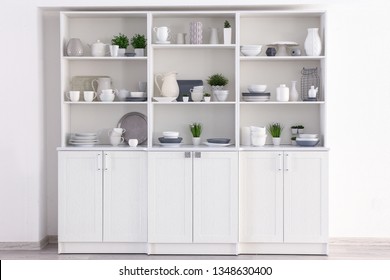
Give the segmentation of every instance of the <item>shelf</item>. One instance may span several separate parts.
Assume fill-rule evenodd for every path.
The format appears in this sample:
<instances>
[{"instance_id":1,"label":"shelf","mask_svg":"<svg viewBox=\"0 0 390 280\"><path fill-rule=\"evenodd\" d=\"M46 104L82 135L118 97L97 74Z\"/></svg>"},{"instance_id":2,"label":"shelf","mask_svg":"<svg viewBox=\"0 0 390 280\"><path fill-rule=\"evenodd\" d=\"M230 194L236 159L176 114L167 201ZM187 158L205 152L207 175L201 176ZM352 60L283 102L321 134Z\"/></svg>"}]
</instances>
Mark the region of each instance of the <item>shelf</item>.
<instances>
[{"instance_id":1,"label":"shelf","mask_svg":"<svg viewBox=\"0 0 390 280\"><path fill-rule=\"evenodd\" d=\"M243 105L316 105L325 104L325 101L307 101L287 102L268 101L266 102L249 102L241 101L240 104Z\"/></svg>"},{"instance_id":2,"label":"shelf","mask_svg":"<svg viewBox=\"0 0 390 280\"><path fill-rule=\"evenodd\" d=\"M282 145L278 146L270 145L266 145L261 147L247 146L240 146L239 151L289 151L327 151L330 149L329 148L321 146L309 147L304 147L288 145Z\"/></svg>"},{"instance_id":3,"label":"shelf","mask_svg":"<svg viewBox=\"0 0 390 280\"><path fill-rule=\"evenodd\" d=\"M121 61L129 61L134 60L138 61L147 60L147 59L146 55L145 57L98 57L86 56L74 57L68 56L64 56L61 58L65 60L76 61L97 61L101 60L106 61L104 60Z\"/></svg>"},{"instance_id":4,"label":"shelf","mask_svg":"<svg viewBox=\"0 0 390 280\"><path fill-rule=\"evenodd\" d=\"M221 44L152 44L152 47L155 49L171 49L169 48L176 49L235 49L236 45L232 44L227 45Z\"/></svg>"},{"instance_id":5,"label":"shelf","mask_svg":"<svg viewBox=\"0 0 390 280\"><path fill-rule=\"evenodd\" d=\"M130 102L122 101L104 102L99 101L89 102L82 101L76 102L67 101L63 102L66 104L77 105L140 105L138 104L146 105L147 103L146 101L142 102Z\"/></svg>"},{"instance_id":6,"label":"shelf","mask_svg":"<svg viewBox=\"0 0 390 280\"><path fill-rule=\"evenodd\" d=\"M240 56L240 60L243 61L318 61L326 58L324 57L326 56L251 56Z\"/></svg>"},{"instance_id":7,"label":"shelf","mask_svg":"<svg viewBox=\"0 0 390 280\"><path fill-rule=\"evenodd\" d=\"M215 105L234 105L235 103L234 101L222 102L216 102L212 101L208 102L160 102L154 101L153 104L160 105L169 105L180 106L199 105L208 105L206 106Z\"/></svg>"},{"instance_id":8,"label":"shelf","mask_svg":"<svg viewBox=\"0 0 390 280\"><path fill-rule=\"evenodd\" d=\"M86 147L69 145L69 146L62 147L58 147L56 151L70 151L74 150L81 151L79 150L90 151L104 150L117 151L147 151L147 147L143 145L138 146L134 148L127 145L123 145L113 146L108 144L104 145L100 145L95 145L91 147Z\"/></svg>"},{"instance_id":9,"label":"shelf","mask_svg":"<svg viewBox=\"0 0 390 280\"><path fill-rule=\"evenodd\" d=\"M208 151L212 150L221 151L237 151L235 144L225 147L213 147L202 144L198 146L190 145L184 145L184 144L179 147L165 147L161 146L158 144L153 144L153 147L148 149L150 151Z\"/></svg>"}]
</instances>

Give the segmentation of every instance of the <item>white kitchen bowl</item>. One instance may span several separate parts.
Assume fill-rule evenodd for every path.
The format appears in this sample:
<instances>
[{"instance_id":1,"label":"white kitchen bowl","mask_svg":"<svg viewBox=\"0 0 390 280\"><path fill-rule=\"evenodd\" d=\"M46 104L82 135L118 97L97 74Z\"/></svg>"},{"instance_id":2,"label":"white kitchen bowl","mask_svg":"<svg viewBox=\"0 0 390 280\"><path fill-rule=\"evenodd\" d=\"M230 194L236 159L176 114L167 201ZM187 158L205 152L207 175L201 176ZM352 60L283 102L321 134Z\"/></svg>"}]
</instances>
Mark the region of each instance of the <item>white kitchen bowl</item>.
<instances>
[{"instance_id":1,"label":"white kitchen bowl","mask_svg":"<svg viewBox=\"0 0 390 280\"><path fill-rule=\"evenodd\" d=\"M144 97L145 96L145 92L130 92L130 96L133 97Z\"/></svg>"},{"instance_id":2,"label":"white kitchen bowl","mask_svg":"<svg viewBox=\"0 0 390 280\"><path fill-rule=\"evenodd\" d=\"M229 91L227 90L215 90L213 93L215 97L217 100L218 101L222 102L226 101L229 94Z\"/></svg>"},{"instance_id":3,"label":"white kitchen bowl","mask_svg":"<svg viewBox=\"0 0 390 280\"><path fill-rule=\"evenodd\" d=\"M163 137L168 138L178 138L179 136L179 132L171 131L166 131L162 133Z\"/></svg>"},{"instance_id":4,"label":"white kitchen bowl","mask_svg":"<svg viewBox=\"0 0 390 280\"><path fill-rule=\"evenodd\" d=\"M101 93L99 97L102 102L112 102L115 98L115 94L111 93Z\"/></svg>"},{"instance_id":5,"label":"white kitchen bowl","mask_svg":"<svg viewBox=\"0 0 390 280\"><path fill-rule=\"evenodd\" d=\"M250 93L254 93L263 92L266 90L267 86L268 85L259 85L253 84L248 86L248 90Z\"/></svg>"},{"instance_id":6,"label":"white kitchen bowl","mask_svg":"<svg viewBox=\"0 0 390 280\"><path fill-rule=\"evenodd\" d=\"M241 49L241 53L245 56L256 56L260 54L261 53L261 49Z\"/></svg>"},{"instance_id":7,"label":"white kitchen bowl","mask_svg":"<svg viewBox=\"0 0 390 280\"><path fill-rule=\"evenodd\" d=\"M299 134L299 138L308 139L316 139L318 138L318 134Z\"/></svg>"}]
</instances>

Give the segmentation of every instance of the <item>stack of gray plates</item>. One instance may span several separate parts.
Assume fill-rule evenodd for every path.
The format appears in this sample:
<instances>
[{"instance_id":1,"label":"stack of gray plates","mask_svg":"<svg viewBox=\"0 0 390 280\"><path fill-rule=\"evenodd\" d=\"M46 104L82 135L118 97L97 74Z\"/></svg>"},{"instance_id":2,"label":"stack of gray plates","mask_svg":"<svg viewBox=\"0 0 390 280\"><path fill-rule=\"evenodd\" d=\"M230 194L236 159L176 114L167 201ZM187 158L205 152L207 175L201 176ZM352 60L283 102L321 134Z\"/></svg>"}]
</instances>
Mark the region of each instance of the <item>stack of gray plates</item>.
<instances>
[{"instance_id":1,"label":"stack of gray plates","mask_svg":"<svg viewBox=\"0 0 390 280\"><path fill-rule=\"evenodd\" d=\"M243 92L242 95L242 100L246 102L265 102L270 100L270 92Z\"/></svg>"},{"instance_id":2,"label":"stack of gray plates","mask_svg":"<svg viewBox=\"0 0 390 280\"><path fill-rule=\"evenodd\" d=\"M76 133L70 138L69 142L71 145L80 146L84 146L84 147L88 146L92 146L98 143L99 142L96 133Z\"/></svg>"}]
</instances>

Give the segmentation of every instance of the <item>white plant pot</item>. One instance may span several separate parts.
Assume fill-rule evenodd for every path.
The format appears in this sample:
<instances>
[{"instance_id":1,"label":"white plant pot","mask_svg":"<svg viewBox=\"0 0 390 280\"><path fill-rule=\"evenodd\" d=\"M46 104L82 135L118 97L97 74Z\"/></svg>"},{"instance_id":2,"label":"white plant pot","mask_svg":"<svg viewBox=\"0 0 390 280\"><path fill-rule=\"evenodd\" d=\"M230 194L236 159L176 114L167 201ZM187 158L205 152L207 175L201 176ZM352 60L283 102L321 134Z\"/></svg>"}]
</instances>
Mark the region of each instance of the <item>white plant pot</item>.
<instances>
[{"instance_id":1,"label":"white plant pot","mask_svg":"<svg viewBox=\"0 0 390 280\"><path fill-rule=\"evenodd\" d=\"M224 28L224 44L231 44L232 42L231 38L232 36L232 28Z\"/></svg>"},{"instance_id":2,"label":"white plant pot","mask_svg":"<svg viewBox=\"0 0 390 280\"><path fill-rule=\"evenodd\" d=\"M201 142L201 138L199 137L193 137L192 140L193 145L195 146L199 146Z\"/></svg>"},{"instance_id":3,"label":"white plant pot","mask_svg":"<svg viewBox=\"0 0 390 280\"><path fill-rule=\"evenodd\" d=\"M124 48L119 48L118 52L118 56L120 57L124 57L125 55L126 49Z\"/></svg>"},{"instance_id":4,"label":"white plant pot","mask_svg":"<svg viewBox=\"0 0 390 280\"><path fill-rule=\"evenodd\" d=\"M183 96L183 102L188 102L189 100L189 96Z\"/></svg>"},{"instance_id":5,"label":"white plant pot","mask_svg":"<svg viewBox=\"0 0 390 280\"><path fill-rule=\"evenodd\" d=\"M274 146L280 146L281 140L281 138L279 137L273 137L272 140Z\"/></svg>"},{"instance_id":6,"label":"white plant pot","mask_svg":"<svg viewBox=\"0 0 390 280\"><path fill-rule=\"evenodd\" d=\"M141 48L136 48L135 50L134 48L135 56L137 57L141 57L145 56L145 49Z\"/></svg>"},{"instance_id":7,"label":"white plant pot","mask_svg":"<svg viewBox=\"0 0 390 280\"><path fill-rule=\"evenodd\" d=\"M204 99L205 102L210 102L211 101L211 97L209 96L205 96Z\"/></svg>"},{"instance_id":8,"label":"white plant pot","mask_svg":"<svg viewBox=\"0 0 390 280\"><path fill-rule=\"evenodd\" d=\"M291 134L295 134L294 135L298 134L298 129L296 128L291 128Z\"/></svg>"}]
</instances>

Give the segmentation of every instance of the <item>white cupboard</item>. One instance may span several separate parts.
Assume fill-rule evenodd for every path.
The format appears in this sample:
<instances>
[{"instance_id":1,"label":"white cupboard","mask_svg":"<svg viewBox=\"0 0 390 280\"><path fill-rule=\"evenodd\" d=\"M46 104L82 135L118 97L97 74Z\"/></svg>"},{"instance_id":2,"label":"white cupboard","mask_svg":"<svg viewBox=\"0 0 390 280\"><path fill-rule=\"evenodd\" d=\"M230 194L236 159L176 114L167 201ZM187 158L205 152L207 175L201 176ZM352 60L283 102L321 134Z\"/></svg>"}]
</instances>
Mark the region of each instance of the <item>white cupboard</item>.
<instances>
[{"instance_id":1,"label":"white cupboard","mask_svg":"<svg viewBox=\"0 0 390 280\"><path fill-rule=\"evenodd\" d=\"M59 248L67 252L74 250L77 252L77 243L84 242L109 243L113 242L128 243L147 243L147 199L146 154L142 152L98 151L68 151L59 153Z\"/></svg>"},{"instance_id":2,"label":"white cupboard","mask_svg":"<svg viewBox=\"0 0 390 280\"><path fill-rule=\"evenodd\" d=\"M237 243L238 239L238 154L234 152L149 152L149 225L148 230L149 234L148 243L180 243L184 244L209 243ZM162 250L158 253L170 253Z\"/></svg>"},{"instance_id":3,"label":"white cupboard","mask_svg":"<svg viewBox=\"0 0 390 280\"><path fill-rule=\"evenodd\" d=\"M326 253L327 231L327 203L328 195L327 190L328 156L327 152L267 151L240 152L240 175L241 179L240 206L240 243L275 243L276 252L283 252L283 244L300 244L301 248L306 244L322 244L314 247L314 253L318 249L318 253ZM258 246L258 253L264 252L264 247ZM252 244L251 253L257 246ZM243 251L245 252L245 245Z\"/></svg>"}]
</instances>

